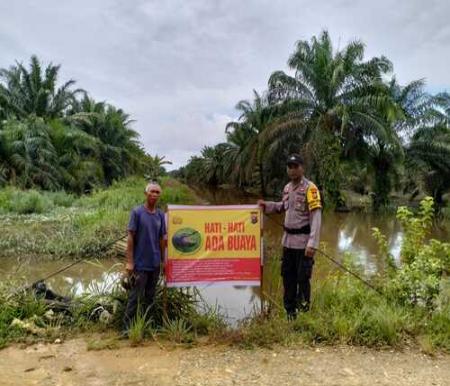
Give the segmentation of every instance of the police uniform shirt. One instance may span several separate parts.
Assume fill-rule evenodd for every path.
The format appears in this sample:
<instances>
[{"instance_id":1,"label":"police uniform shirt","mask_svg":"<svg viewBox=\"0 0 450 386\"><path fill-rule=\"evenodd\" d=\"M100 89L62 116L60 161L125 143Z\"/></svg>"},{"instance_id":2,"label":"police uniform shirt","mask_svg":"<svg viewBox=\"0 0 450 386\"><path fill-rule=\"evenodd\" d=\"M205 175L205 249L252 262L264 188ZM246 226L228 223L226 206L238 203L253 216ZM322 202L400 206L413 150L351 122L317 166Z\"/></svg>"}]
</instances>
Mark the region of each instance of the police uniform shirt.
<instances>
[{"instance_id":1,"label":"police uniform shirt","mask_svg":"<svg viewBox=\"0 0 450 386\"><path fill-rule=\"evenodd\" d=\"M310 234L290 234L284 232L282 240L283 247L294 249L304 249L307 247L318 248L320 239L321 215L322 204L319 191L315 184L303 177L299 184L295 186L291 181L284 187L282 201L278 202L266 202L265 213L285 212L285 218L284 225L286 228L299 229L309 224L311 229Z\"/></svg>"}]
</instances>

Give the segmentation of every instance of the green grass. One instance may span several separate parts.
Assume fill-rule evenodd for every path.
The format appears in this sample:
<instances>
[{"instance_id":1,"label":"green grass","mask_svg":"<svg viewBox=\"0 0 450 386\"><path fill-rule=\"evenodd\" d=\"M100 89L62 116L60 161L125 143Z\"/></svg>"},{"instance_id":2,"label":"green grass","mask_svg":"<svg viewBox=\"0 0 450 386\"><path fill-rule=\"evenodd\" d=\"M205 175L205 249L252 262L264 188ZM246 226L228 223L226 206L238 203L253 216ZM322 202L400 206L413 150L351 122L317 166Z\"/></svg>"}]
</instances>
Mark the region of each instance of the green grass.
<instances>
[{"instance_id":1,"label":"green grass","mask_svg":"<svg viewBox=\"0 0 450 386\"><path fill-rule=\"evenodd\" d=\"M404 307L396 307L376 293L366 288L359 283L355 283L353 278L344 278L340 280L335 279L326 281L316 287L314 299L310 312L306 314L301 314L294 326L304 337L308 341L316 343L343 343L370 346L381 346L386 345L395 346L408 336L412 317Z\"/></svg>"},{"instance_id":2,"label":"green grass","mask_svg":"<svg viewBox=\"0 0 450 386\"><path fill-rule=\"evenodd\" d=\"M171 341L175 343L190 343L194 340L194 336L192 332L192 325L185 319L180 318L178 319L174 319L170 320L170 319L165 320L163 327L161 331L162 336Z\"/></svg>"},{"instance_id":3,"label":"green grass","mask_svg":"<svg viewBox=\"0 0 450 386\"><path fill-rule=\"evenodd\" d=\"M154 333L152 325L152 321L149 315L148 309L144 314L139 308L138 311L130 326L128 333L128 337L132 345L136 345L142 342L144 338L150 336Z\"/></svg>"},{"instance_id":4,"label":"green grass","mask_svg":"<svg viewBox=\"0 0 450 386\"><path fill-rule=\"evenodd\" d=\"M90 351L111 350L120 348L120 345L118 340L116 336L115 336L107 338L103 337L99 339L90 339L87 343L87 350Z\"/></svg>"},{"instance_id":5,"label":"green grass","mask_svg":"<svg viewBox=\"0 0 450 386\"><path fill-rule=\"evenodd\" d=\"M409 345L417 345L428 353L438 350L450 352L450 307L428 311L414 307L394 303L368 289L351 277L336 275L315 286L311 310L307 313L301 313L295 321L287 322L284 312L275 307L270 315L266 317L257 316L244 322L232 339L234 343L246 348L258 346L271 347L276 344L288 345L301 343L310 345L323 344L333 345L338 344L345 344L369 347L403 347Z\"/></svg>"},{"instance_id":6,"label":"green grass","mask_svg":"<svg viewBox=\"0 0 450 386\"><path fill-rule=\"evenodd\" d=\"M63 192L20 191L12 188L7 188L0 190L0 226L2 230L2 236L0 240L0 256L31 256L57 258L64 256L83 257L100 255L104 257L109 256L102 247L124 235L128 221L130 210L134 207L143 203L145 198L144 191L146 181L142 178L133 177L113 184L110 188L96 191L91 194L77 198ZM197 203L198 199L190 189L174 180L165 177L162 181L163 192L160 202L160 207L165 208L167 203L180 204Z\"/></svg>"},{"instance_id":7,"label":"green grass","mask_svg":"<svg viewBox=\"0 0 450 386\"><path fill-rule=\"evenodd\" d=\"M12 187L8 187L0 190L0 214L15 214L22 215L51 213L55 208L62 207L66 208L72 206L76 199L74 195L65 193L64 191L54 192L31 190L21 190Z\"/></svg>"}]
</instances>

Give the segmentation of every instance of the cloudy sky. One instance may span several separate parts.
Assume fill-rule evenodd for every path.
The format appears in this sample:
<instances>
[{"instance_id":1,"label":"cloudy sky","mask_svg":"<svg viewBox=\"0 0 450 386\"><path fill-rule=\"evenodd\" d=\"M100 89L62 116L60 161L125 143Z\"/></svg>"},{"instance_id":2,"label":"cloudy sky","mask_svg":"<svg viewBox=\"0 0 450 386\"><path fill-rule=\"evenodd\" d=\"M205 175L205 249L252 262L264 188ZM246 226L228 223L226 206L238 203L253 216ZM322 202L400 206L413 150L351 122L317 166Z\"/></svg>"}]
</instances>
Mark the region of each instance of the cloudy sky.
<instances>
[{"instance_id":1,"label":"cloudy sky","mask_svg":"<svg viewBox=\"0 0 450 386\"><path fill-rule=\"evenodd\" d=\"M350 40L359 38L367 44L367 57L383 54L393 61L397 78L402 82L425 77L430 92L450 90L450 22L450 2L446 0L388 0L368 1L344 0L310 1L252 0L164 0L154 1L132 0L1 0L0 5L0 67L8 67L16 61L27 62L31 54L37 54L42 61L62 64L62 80L73 78L97 100L105 100L123 108L137 120L133 127L141 134L141 140L148 152L166 156L177 167L183 164L206 144L214 144L224 139L224 125L236 117L235 104L241 99L251 99L253 89L264 91L269 74L274 70L286 69L286 61L298 39L308 39L325 28L329 30L336 47L343 46Z\"/></svg>"}]
</instances>

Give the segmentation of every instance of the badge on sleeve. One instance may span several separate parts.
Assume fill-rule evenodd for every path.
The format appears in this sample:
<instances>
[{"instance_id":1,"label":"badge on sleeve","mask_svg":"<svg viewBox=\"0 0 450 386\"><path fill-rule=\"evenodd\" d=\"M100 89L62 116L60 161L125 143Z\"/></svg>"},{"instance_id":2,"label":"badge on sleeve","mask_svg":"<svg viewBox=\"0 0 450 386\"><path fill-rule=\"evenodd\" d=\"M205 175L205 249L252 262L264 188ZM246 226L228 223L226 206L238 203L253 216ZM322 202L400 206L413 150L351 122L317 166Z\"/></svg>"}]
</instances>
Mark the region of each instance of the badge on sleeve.
<instances>
[{"instance_id":1,"label":"badge on sleeve","mask_svg":"<svg viewBox=\"0 0 450 386\"><path fill-rule=\"evenodd\" d=\"M321 201L320 193L317 187L313 184L311 184L308 189L307 192L307 197L308 207L309 211L316 210L314 209L322 208Z\"/></svg>"}]
</instances>

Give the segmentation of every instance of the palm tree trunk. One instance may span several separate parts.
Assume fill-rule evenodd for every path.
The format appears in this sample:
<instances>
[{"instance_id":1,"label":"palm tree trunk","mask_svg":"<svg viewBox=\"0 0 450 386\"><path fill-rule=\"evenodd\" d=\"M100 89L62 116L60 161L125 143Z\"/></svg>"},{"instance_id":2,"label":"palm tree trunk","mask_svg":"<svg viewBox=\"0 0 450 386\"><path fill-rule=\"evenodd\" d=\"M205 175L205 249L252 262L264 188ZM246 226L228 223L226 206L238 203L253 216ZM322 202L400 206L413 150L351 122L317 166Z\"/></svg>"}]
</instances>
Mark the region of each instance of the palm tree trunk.
<instances>
[{"instance_id":1,"label":"palm tree trunk","mask_svg":"<svg viewBox=\"0 0 450 386\"><path fill-rule=\"evenodd\" d=\"M376 168L375 169L373 193L374 193L373 200L373 207L374 211L378 211L383 207L387 206L389 202L389 194L391 190L390 170L386 163L381 161L382 162L375 163Z\"/></svg>"},{"instance_id":2,"label":"palm tree trunk","mask_svg":"<svg viewBox=\"0 0 450 386\"><path fill-rule=\"evenodd\" d=\"M260 186L260 190L263 197L265 197L266 192L265 185L263 170L263 166L262 162L259 162L258 166L259 170Z\"/></svg>"}]
</instances>

